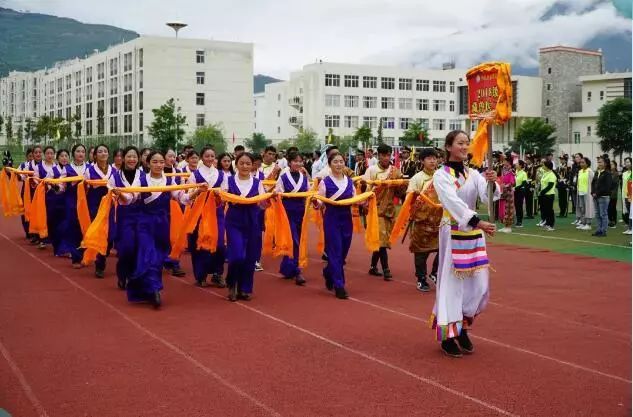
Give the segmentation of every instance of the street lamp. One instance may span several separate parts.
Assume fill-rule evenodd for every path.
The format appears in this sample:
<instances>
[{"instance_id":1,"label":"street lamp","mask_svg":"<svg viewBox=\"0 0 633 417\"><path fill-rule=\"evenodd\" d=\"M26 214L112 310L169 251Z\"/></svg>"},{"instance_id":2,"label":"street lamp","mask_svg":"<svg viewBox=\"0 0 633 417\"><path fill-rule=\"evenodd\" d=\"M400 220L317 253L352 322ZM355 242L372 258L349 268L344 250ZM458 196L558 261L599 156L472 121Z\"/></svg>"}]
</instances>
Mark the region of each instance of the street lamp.
<instances>
[{"instance_id":1,"label":"street lamp","mask_svg":"<svg viewBox=\"0 0 633 417\"><path fill-rule=\"evenodd\" d=\"M167 22L166 25L172 28L175 32L176 38L178 38L178 31L188 26L186 23L181 22L177 21L172 21L174 22Z\"/></svg>"}]
</instances>

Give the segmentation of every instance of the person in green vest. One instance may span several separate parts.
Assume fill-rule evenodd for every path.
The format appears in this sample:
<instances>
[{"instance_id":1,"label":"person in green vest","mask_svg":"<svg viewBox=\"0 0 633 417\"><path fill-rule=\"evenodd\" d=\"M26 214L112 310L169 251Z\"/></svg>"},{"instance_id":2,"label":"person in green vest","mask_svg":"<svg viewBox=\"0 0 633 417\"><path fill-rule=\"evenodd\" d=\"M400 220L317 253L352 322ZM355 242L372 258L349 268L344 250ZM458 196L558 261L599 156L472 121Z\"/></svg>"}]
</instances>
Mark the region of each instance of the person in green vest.
<instances>
[{"instance_id":1,"label":"person in green vest","mask_svg":"<svg viewBox=\"0 0 633 417\"><path fill-rule=\"evenodd\" d=\"M522 228L522 224L524 212L523 208L524 202L527 192L529 185L527 172L525 171L526 163L521 160L516 164L516 182L514 198L515 206L516 223L515 227ZM529 204L533 202L529 201L526 203Z\"/></svg>"},{"instance_id":2,"label":"person in green vest","mask_svg":"<svg viewBox=\"0 0 633 417\"><path fill-rule=\"evenodd\" d=\"M546 231L554 231L555 216L554 209L554 204L556 189L557 178L553 171L553 161L545 160L542 167L543 169L540 181L540 191L539 195L541 203L541 207L542 215L544 218L545 223L544 227Z\"/></svg>"},{"instance_id":3,"label":"person in green vest","mask_svg":"<svg viewBox=\"0 0 633 417\"><path fill-rule=\"evenodd\" d=\"M594 214L593 199L591 192L591 182L592 184L594 174L590 167L591 165L589 158L585 157L580 160L580 168L578 172L577 185L577 195L576 216L578 220L578 224L576 228L580 230L591 230L592 219Z\"/></svg>"},{"instance_id":4,"label":"person in green vest","mask_svg":"<svg viewBox=\"0 0 633 417\"><path fill-rule=\"evenodd\" d=\"M624 158L624 166L622 175L621 180L622 178L622 197L623 205L622 218L627 227L623 234L630 235L633 233L631 229L631 224L629 216L630 211L631 207L631 196L629 192L630 187L629 184L632 180L632 161L630 157Z\"/></svg>"}]
</instances>

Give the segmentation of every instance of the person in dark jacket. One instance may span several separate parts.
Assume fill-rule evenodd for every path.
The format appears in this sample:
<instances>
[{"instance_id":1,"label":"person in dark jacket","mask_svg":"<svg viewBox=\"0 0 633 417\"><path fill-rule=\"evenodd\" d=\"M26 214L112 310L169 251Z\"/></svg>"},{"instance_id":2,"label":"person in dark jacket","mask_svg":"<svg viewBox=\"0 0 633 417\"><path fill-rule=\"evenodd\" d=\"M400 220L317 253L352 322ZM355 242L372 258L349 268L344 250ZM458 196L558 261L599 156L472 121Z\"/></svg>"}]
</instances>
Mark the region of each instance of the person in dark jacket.
<instances>
[{"instance_id":1,"label":"person in dark jacket","mask_svg":"<svg viewBox=\"0 0 633 417\"><path fill-rule=\"evenodd\" d=\"M578 172L580 168L580 161L583 157L582 153L576 153L573 158L573 163L571 168L568 172L568 180L569 192L571 200L572 208L571 212L576 214L577 194L577 186Z\"/></svg>"},{"instance_id":2,"label":"person in dark jacket","mask_svg":"<svg viewBox=\"0 0 633 417\"><path fill-rule=\"evenodd\" d=\"M612 178L609 160L604 156L600 156L597 160L598 165L597 170L593 178L591 185L591 191L595 204L595 211L597 222L597 230L591 236L602 237L606 237L608 222L608 209L612 187Z\"/></svg>"},{"instance_id":3,"label":"person in dark jacket","mask_svg":"<svg viewBox=\"0 0 633 417\"><path fill-rule=\"evenodd\" d=\"M608 210L608 224L609 228L616 228L617 222L617 212L618 196L620 189L620 175L616 161L611 161L611 166L610 167L612 178L612 185L610 198Z\"/></svg>"},{"instance_id":4,"label":"person in dark jacket","mask_svg":"<svg viewBox=\"0 0 633 417\"><path fill-rule=\"evenodd\" d=\"M568 162L569 157L566 153L564 156L560 157L560 163L557 169L557 176L558 180L557 185L558 196L559 212L559 218L566 218L568 213L568 208L569 196L568 175L569 171Z\"/></svg>"}]
</instances>

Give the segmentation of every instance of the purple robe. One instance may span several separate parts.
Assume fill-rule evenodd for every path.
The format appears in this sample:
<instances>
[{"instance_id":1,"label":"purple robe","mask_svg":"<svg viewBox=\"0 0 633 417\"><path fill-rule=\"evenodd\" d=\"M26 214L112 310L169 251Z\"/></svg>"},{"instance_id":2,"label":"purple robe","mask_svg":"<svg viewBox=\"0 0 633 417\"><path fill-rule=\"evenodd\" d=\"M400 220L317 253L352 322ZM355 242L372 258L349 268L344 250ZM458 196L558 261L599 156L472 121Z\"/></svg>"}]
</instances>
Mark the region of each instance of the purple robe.
<instances>
[{"instance_id":1,"label":"purple robe","mask_svg":"<svg viewBox=\"0 0 633 417\"><path fill-rule=\"evenodd\" d=\"M280 265L280 273L287 278L294 278L300 275L301 271L298 264L299 254L299 246L305 207L305 198L284 198L282 202L286 211L290 226L293 242L293 259L285 255ZM291 180L291 172L285 172L281 177L283 188L283 192L293 192L295 188ZM306 192L308 189L308 183L307 176L303 175L302 180L297 192Z\"/></svg>"},{"instance_id":2,"label":"purple robe","mask_svg":"<svg viewBox=\"0 0 633 417\"><path fill-rule=\"evenodd\" d=\"M108 190L107 186L99 186L97 187L87 186L86 198L91 221L96 217L102 198L107 194ZM115 219L115 210L111 210L109 220L108 246L107 251L108 255L112 247L116 231L114 217ZM104 178L96 170L97 164L90 164L86 169L85 177L91 180L99 180L103 179L108 180L107 171ZM98 270L105 270L106 264L106 256L99 254L97 254L95 262L95 268ZM110 176L116 172L113 167L110 171Z\"/></svg>"},{"instance_id":3,"label":"purple robe","mask_svg":"<svg viewBox=\"0 0 633 417\"><path fill-rule=\"evenodd\" d=\"M65 253L70 253L73 264L80 264L82 257L82 253L80 247L83 236L80 225L77 212L77 186L85 186L80 183L66 183L66 189L64 195L64 220L60 227L61 240L60 247L60 252ZM68 177L79 176L69 163L66 167L66 173Z\"/></svg>"},{"instance_id":4,"label":"purple robe","mask_svg":"<svg viewBox=\"0 0 633 417\"><path fill-rule=\"evenodd\" d=\"M353 230L351 206L339 206L329 205L326 203L323 218L325 246L325 252L328 258L327 266L322 271L327 284L331 284L336 288L343 288L345 284L344 264L351 245ZM326 189L326 197L330 198L339 190L337 186L331 178L328 176L323 179ZM352 180L348 178L348 184L345 190L336 200L348 199L354 196L354 189Z\"/></svg>"},{"instance_id":5,"label":"purple robe","mask_svg":"<svg viewBox=\"0 0 633 417\"><path fill-rule=\"evenodd\" d=\"M53 185L47 190L45 196L47 221L48 237L42 241L52 244L54 255L59 256L64 254L60 252L60 246L61 238L59 225L64 221L64 193L59 193L55 191L59 189L59 185ZM57 165L53 165L53 173L51 177L43 166L42 162L36 166L40 179L51 178L58 179L63 175Z\"/></svg>"}]
</instances>

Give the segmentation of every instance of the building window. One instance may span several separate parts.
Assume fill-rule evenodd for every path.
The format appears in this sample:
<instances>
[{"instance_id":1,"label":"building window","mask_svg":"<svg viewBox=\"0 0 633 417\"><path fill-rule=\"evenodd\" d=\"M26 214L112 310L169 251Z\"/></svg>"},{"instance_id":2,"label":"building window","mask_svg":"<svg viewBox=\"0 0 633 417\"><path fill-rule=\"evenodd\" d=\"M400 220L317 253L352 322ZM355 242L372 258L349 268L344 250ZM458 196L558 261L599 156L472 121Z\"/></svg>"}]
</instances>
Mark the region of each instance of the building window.
<instances>
[{"instance_id":1,"label":"building window","mask_svg":"<svg viewBox=\"0 0 633 417\"><path fill-rule=\"evenodd\" d=\"M416 91L429 91L429 80L422 80L418 79L417 81L416 79Z\"/></svg>"},{"instance_id":2,"label":"building window","mask_svg":"<svg viewBox=\"0 0 633 417\"><path fill-rule=\"evenodd\" d=\"M337 129L340 125L340 116L338 115L325 115L325 127L330 127L332 128L337 127Z\"/></svg>"},{"instance_id":3,"label":"building window","mask_svg":"<svg viewBox=\"0 0 633 417\"><path fill-rule=\"evenodd\" d=\"M114 95L118 94L118 78L116 77L110 79L110 95Z\"/></svg>"},{"instance_id":4,"label":"building window","mask_svg":"<svg viewBox=\"0 0 633 417\"><path fill-rule=\"evenodd\" d=\"M549 119L547 116L545 119L545 123L548 124L549 124Z\"/></svg>"},{"instance_id":5,"label":"building window","mask_svg":"<svg viewBox=\"0 0 633 417\"><path fill-rule=\"evenodd\" d=\"M358 87L359 85L359 76L355 75L344 75L344 86L347 87Z\"/></svg>"},{"instance_id":6,"label":"building window","mask_svg":"<svg viewBox=\"0 0 633 417\"><path fill-rule=\"evenodd\" d=\"M138 50L138 54L139 66L141 69L143 66L143 61L144 53L143 55L143 50L142 48ZM142 130L142 127L139 129Z\"/></svg>"},{"instance_id":7,"label":"building window","mask_svg":"<svg viewBox=\"0 0 633 417\"><path fill-rule=\"evenodd\" d=\"M99 80L104 79L105 75L105 63L99 63L97 66L97 79Z\"/></svg>"},{"instance_id":8,"label":"building window","mask_svg":"<svg viewBox=\"0 0 633 417\"><path fill-rule=\"evenodd\" d=\"M574 132L573 135L575 145L580 143L580 132Z\"/></svg>"},{"instance_id":9,"label":"building window","mask_svg":"<svg viewBox=\"0 0 633 417\"><path fill-rule=\"evenodd\" d=\"M394 109L395 107L395 99L392 97L382 97L381 100L381 108L384 109Z\"/></svg>"},{"instance_id":10,"label":"building window","mask_svg":"<svg viewBox=\"0 0 633 417\"><path fill-rule=\"evenodd\" d=\"M139 110L143 110L143 92L139 92L138 95L138 106Z\"/></svg>"},{"instance_id":11,"label":"building window","mask_svg":"<svg viewBox=\"0 0 633 417\"><path fill-rule=\"evenodd\" d=\"M124 92L127 92L132 91L132 74L125 74L124 77Z\"/></svg>"},{"instance_id":12,"label":"building window","mask_svg":"<svg viewBox=\"0 0 633 417\"><path fill-rule=\"evenodd\" d=\"M455 83L456 82L453 81L449 82L449 91L450 93L454 93L455 91Z\"/></svg>"},{"instance_id":13,"label":"building window","mask_svg":"<svg viewBox=\"0 0 633 417\"><path fill-rule=\"evenodd\" d=\"M131 53L126 53L124 56L124 72L131 71L132 67L132 53L130 52Z\"/></svg>"},{"instance_id":14,"label":"building window","mask_svg":"<svg viewBox=\"0 0 633 417\"><path fill-rule=\"evenodd\" d=\"M110 118L110 134L117 134L118 132L118 118L115 116Z\"/></svg>"},{"instance_id":15,"label":"building window","mask_svg":"<svg viewBox=\"0 0 633 417\"><path fill-rule=\"evenodd\" d=\"M429 109L429 100L427 99L416 99L416 106L417 110L422 111L428 111Z\"/></svg>"},{"instance_id":16,"label":"building window","mask_svg":"<svg viewBox=\"0 0 633 417\"><path fill-rule=\"evenodd\" d=\"M88 136L92 135L93 131L92 130L92 122L91 120L87 120L85 124L85 134Z\"/></svg>"},{"instance_id":17,"label":"building window","mask_svg":"<svg viewBox=\"0 0 633 417\"><path fill-rule=\"evenodd\" d=\"M325 86L332 87L339 87L340 85L340 75L336 74L325 74Z\"/></svg>"},{"instance_id":18,"label":"building window","mask_svg":"<svg viewBox=\"0 0 633 417\"><path fill-rule=\"evenodd\" d=\"M86 77L86 83L91 83L92 81L92 67L87 67L85 71Z\"/></svg>"},{"instance_id":19,"label":"building window","mask_svg":"<svg viewBox=\"0 0 633 417\"><path fill-rule=\"evenodd\" d=\"M623 96L630 99L632 96L632 78L626 78L623 80L624 88L624 94Z\"/></svg>"},{"instance_id":20,"label":"building window","mask_svg":"<svg viewBox=\"0 0 633 417\"><path fill-rule=\"evenodd\" d=\"M60 77L57 81L57 91L61 93L63 90L63 79L61 78Z\"/></svg>"},{"instance_id":21,"label":"building window","mask_svg":"<svg viewBox=\"0 0 633 417\"><path fill-rule=\"evenodd\" d=\"M377 88L377 77L373 76L363 76L363 88Z\"/></svg>"},{"instance_id":22,"label":"building window","mask_svg":"<svg viewBox=\"0 0 633 417\"><path fill-rule=\"evenodd\" d=\"M391 90L395 89L395 78L393 77L381 77L381 88Z\"/></svg>"},{"instance_id":23,"label":"building window","mask_svg":"<svg viewBox=\"0 0 633 417\"><path fill-rule=\"evenodd\" d=\"M205 114L197 114L196 117L196 126L199 127L203 127L205 124Z\"/></svg>"},{"instance_id":24,"label":"building window","mask_svg":"<svg viewBox=\"0 0 633 417\"><path fill-rule=\"evenodd\" d=\"M370 129L374 129L377 128L377 117L373 117L365 116L363 118L363 125L369 127Z\"/></svg>"},{"instance_id":25,"label":"building window","mask_svg":"<svg viewBox=\"0 0 633 417\"><path fill-rule=\"evenodd\" d=\"M281 132L281 128L279 127L277 127L277 134L280 134Z\"/></svg>"},{"instance_id":26,"label":"building window","mask_svg":"<svg viewBox=\"0 0 633 417\"><path fill-rule=\"evenodd\" d=\"M132 116L131 114L129 115L125 115L123 119L124 119L124 133L131 133L132 131Z\"/></svg>"},{"instance_id":27,"label":"building window","mask_svg":"<svg viewBox=\"0 0 633 417\"><path fill-rule=\"evenodd\" d=\"M205 103L205 94L203 93L196 93L196 105L204 105Z\"/></svg>"},{"instance_id":28,"label":"building window","mask_svg":"<svg viewBox=\"0 0 633 417\"><path fill-rule=\"evenodd\" d=\"M281 94L278 94L277 97L278 101L281 101Z\"/></svg>"},{"instance_id":29,"label":"building window","mask_svg":"<svg viewBox=\"0 0 633 417\"><path fill-rule=\"evenodd\" d=\"M446 92L446 81L442 81L434 80L433 83L433 92Z\"/></svg>"},{"instance_id":30,"label":"building window","mask_svg":"<svg viewBox=\"0 0 633 417\"><path fill-rule=\"evenodd\" d=\"M203 72L196 72L196 83L199 85L203 85L205 82L205 73Z\"/></svg>"},{"instance_id":31,"label":"building window","mask_svg":"<svg viewBox=\"0 0 633 417\"><path fill-rule=\"evenodd\" d=\"M75 86L81 86L81 82L82 78L81 75L81 71L77 71L76 73L75 71ZM34 87L36 84L36 79L34 79Z\"/></svg>"},{"instance_id":32,"label":"building window","mask_svg":"<svg viewBox=\"0 0 633 417\"><path fill-rule=\"evenodd\" d=\"M346 95L345 97L344 95L344 103L345 107L354 108L358 107L359 105L359 97L357 96L350 96Z\"/></svg>"},{"instance_id":33,"label":"building window","mask_svg":"<svg viewBox=\"0 0 633 417\"><path fill-rule=\"evenodd\" d=\"M452 131L457 130L461 130L462 128L462 121L458 119L453 119L449 121L449 130Z\"/></svg>"},{"instance_id":34,"label":"building window","mask_svg":"<svg viewBox=\"0 0 633 417\"><path fill-rule=\"evenodd\" d=\"M590 137L592 133L592 128L589 124L589 126L587 126L586 131L587 132L586 136Z\"/></svg>"},{"instance_id":35,"label":"building window","mask_svg":"<svg viewBox=\"0 0 633 417\"><path fill-rule=\"evenodd\" d=\"M377 97L365 96L363 98L363 108L377 108Z\"/></svg>"},{"instance_id":36,"label":"building window","mask_svg":"<svg viewBox=\"0 0 633 417\"><path fill-rule=\"evenodd\" d=\"M66 82L66 90L70 90L72 86L71 75L67 75L65 78ZM24 84L23 87L21 88L24 88Z\"/></svg>"},{"instance_id":37,"label":"building window","mask_svg":"<svg viewBox=\"0 0 633 417\"><path fill-rule=\"evenodd\" d=\"M118 58L114 58L110 60L110 76L113 76L118 74Z\"/></svg>"},{"instance_id":38,"label":"building window","mask_svg":"<svg viewBox=\"0 0 633 417\"><path fill-rule=\"evenodd\" d=\"M98 98L103 98L105 94L105 83L104 81L100 81L98 84Z\"/></svg>"},{"instance_id":39,"label":"building window","mask_svg":"<svg viewBox=\"0 0 633 417\"><path fill-rule=\"evenodd\" d=\"M552 72L552 68L550 67L548 67L547 72L549 74L553 73Z\"/></svg>"},{"instance_id":40,"label":"building window","mask_svg":"<svg viewBox=\"0 0 633 417\"><path fill-rule=\"evenodd\" d=\"M205 54L204 50L197 50L196 53L196 63L201 64L205 62Z\"/></svg>"},{"instance_id":41,"label":"building window","mask_svg":"<svg viewBox=\"0 0 633 417\"><path fill-rule=\"evenodd\" d=\"M454 112L455 110L455 102L454 100L450 100L449 103L449 110L450 112Z\"/></svg>"},{"instance_id":42,"label":"building window","mask_svg":"<svg viewBox=\"0 0 633 417\"><path fill-rule=\"evenodd\" d=\"M344 127L347 128L358 128L358 124L359 120L358 116L344 116Z\"/></svg>"},{"instance_id":43,"label":"building window","mask_svg":"<svg viewBox=\"0 0 633 417\"><path fill-rule=\"evenodd\" d=\"M92 103L87 103L85 107L86 111L86 118L89 119L93 117L93 108Z\"/></svg>"},{"instance_id":44,"label":"building window","mask_svg":"<svg viewBox=\"0 0 633 417\"><path fill-rule=\"evenodd\" d=\"M139 113L139 125L138 129L140 133L141 132L144 130L143 117L143 112Z\"/></svg>"},{"instance_id":45,"label":"building window","mask_svg":"<svg viewBox=\"0 0 633 417\"><path fill-rule=\"evenodd\" d=\"M546 106L550 106L550 101L548 98L546 101Z\"/></svg>"},{"instance_id":46,"label":"building window","mask_svg":"<svg viewBox=\"0 0 633 417\"><path fill-rule=\"evenodd\" d=\"M445 130L445 120L443 119L433 119L433 130L436 130L441 131Z\"/></svg>"},{"instance_id":47,"label":"building window","mask_svg":"<svg viewBox=\"0 0 633 417\"><path fill-rule=\"evenodd\" d=\"M380 119L382 120L381 121L383 129L395 129L395 118L393 117L384 117Z\"/></svg>"},{"instance_id":48,"label":"building window","mask_svg":"<svg viewBox=\"0 0 633 417\"><path fill-rule=\"evenodd\" d=\"M411 98L399 98L399 109L402 110L410 110L412 109L412 105L413 99Z\"/></svg>"},{"instance_id":49,"label":"building window","mask_svg":"<svg viewBox=\"0 0 633 417\"><path fill-rule=\"evenodd\" d=\"M132 111L132 94L128 94L124 96L124 112L127 113Z\"/></svg>"},{"instance_id":50,"label":"building window","mask_svg":"<svg viewBox=\"0 0 633 417\"><path fill-rule=\"evenodd\" d=\"M77 88L75 91L76 104L81 102L81 88Z\"/></svg>"},{"instance_id":51,"label":"building window","mask_svg":"<svg viewBox=\"0 0 633 417\"><path fill-rule=\"evenodd\" d=\"M340 107L340 95L325 95L325 107Z\"/></svg>"},{"instance_id":52,"label":"building window","mask_svg":"<svg viewBox=\"0 0 633 417\"><path fill-rule=\"evenodd\" d=\"M587 102L590 102L592 97L592 93L593 92L589 91L587 93Z\"/></svg>"},{"instance_id":53,"label":"building window","mask_svg":"<svg viewBox=\"0 0 633 417\"><path fill-rule=\"evenodd\" d=\"M281 117L281 112L279 109L277 112L277 117Z\"/></svg>"},{"instance_id":54,"label":"building window","mask_svg":"<svg viewBox=\"0 0 633 417\"><path fill-rule=\"evenodd\" d=\"M111 98L110 99L110 114L117 114L118 112L118 99L117 97L113 97Z\"/></svg>"},{"instance_id":55,"label":"building window","mask_svg":"<svg viewBox=\"0 0 633 417\"><path fill-rule=\"evenodd\" d=\"M411 119L409 118L400 118L399 121L399 126L401 130L406 130L408 129L410 124L411 124Z\"/></svg>"},{"instance_id":56,"label":"building window","mask_svg":"<svg viewBox=\"0 0 633 417\"><path fill-rule=\"evenodd\" d=\"M603 101L604 99L604 91L600 91L599 94L600 101Z\"/></svg>"},{"instance_id":57,"label":"building window","mask_svg":"<svg viewBox=\"0 0 633 417\"><path fill-rule=\"evenodd\" d=\"M439 112L440 111L446 111L446 101L444 100L433 100L433 111Z\"/></svg>"},{"instance_id":58,"label":"building window","mask_svg":"<svg viewBox=\"0 0 633 417\"><path fill-rule=\"evenodd\" d=\"M138 75L139 85L139 89L142 89L143 87L143 71L141 70Z\"/></svg>"},{"instance_id":59,"label":"building window","mask_svg":"<svg viewBox=\"0 0 633 417\"><path fill-rule=\"evenodd\" d=\"M552 84L549 83L546 85L547 91L550 91L552 87Z\"/></svg>"},{"instance_id":60,"label":"building window","mask_svg":"<svg viewBox=\"0 0 633 417\"><path fill-rule=\"evenodd\" d=\"M399 81L399 90L405 90L409 91L412 90L412 79L408 78L400 78Z\"/></svg>"}]
</instances>

